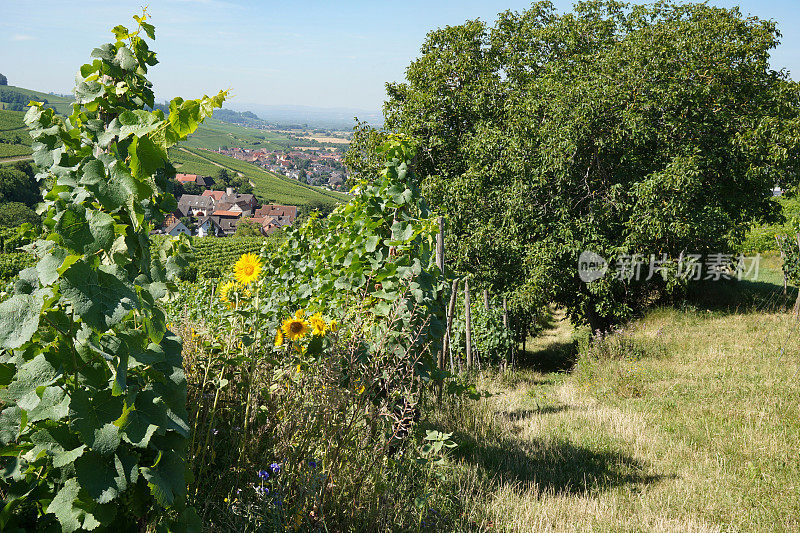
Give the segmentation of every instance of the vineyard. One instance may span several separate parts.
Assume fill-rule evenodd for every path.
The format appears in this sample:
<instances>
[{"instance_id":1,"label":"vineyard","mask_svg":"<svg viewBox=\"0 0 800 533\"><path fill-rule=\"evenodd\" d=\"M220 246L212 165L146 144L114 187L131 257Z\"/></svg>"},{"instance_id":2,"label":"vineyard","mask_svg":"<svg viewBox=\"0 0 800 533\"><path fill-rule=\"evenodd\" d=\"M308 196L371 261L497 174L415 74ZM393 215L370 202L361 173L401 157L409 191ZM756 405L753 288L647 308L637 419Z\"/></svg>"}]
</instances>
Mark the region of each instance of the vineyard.
<instances>
[{"instance_id":1,"label":"vineyard","mask_svg":"<svg viewBox=\"0 0 800 533\"><path fill-rule=\"evenodd\" d=\"M31 139L27 132L23 119L25 113L20 111L0 110L0 158L7 157L31 155Z\"/></svg>"}]
</instances>

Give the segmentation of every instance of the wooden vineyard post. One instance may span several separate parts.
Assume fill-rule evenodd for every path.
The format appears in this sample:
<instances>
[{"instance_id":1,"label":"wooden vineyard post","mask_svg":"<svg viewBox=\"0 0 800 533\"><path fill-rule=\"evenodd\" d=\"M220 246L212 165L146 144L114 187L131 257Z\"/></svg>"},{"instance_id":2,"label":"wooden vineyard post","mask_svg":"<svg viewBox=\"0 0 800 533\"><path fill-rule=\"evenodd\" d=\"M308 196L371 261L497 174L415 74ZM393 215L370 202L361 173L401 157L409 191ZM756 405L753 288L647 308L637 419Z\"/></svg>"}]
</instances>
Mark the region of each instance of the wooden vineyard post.
<instances>
[{"instance_id":1,"label":"wooden vineyard post","mask_svg":"<svg viewBox=\"0 0 800 533\"><path fill-rule=\"evenodd\" d=\"M785 256L783 248L783 244L778 235L775 235L775 238L778 245L778 250L779 250L782 263L785 262ZM783 277L783 295L786 296L787 292L788 279L787 278L786 270L782 265Z\"/></svg>"},{"instance_id":2,"label":"wooden vineyard post","mask_svg":"<svg viewBox=\"0 0 800 533\"><path fill-rule=\"evenodd\" d=\"M436 248L436 264L440 271L440 275L444 275L444 219L441 215L438 219L439 230L437 235ZM448 332L446 328L442 344L442 348L438 355L437 367L441 371L443 371L445 367L445 356L447 348L448 336ZM439 381L437 388L437 398L439 403L441 403L442 395L442 381ZM449 317L444 318L449 322Z\"/></svg>"},{"instance_id":3,"label":"wooden vineyard post","mask_svg":"<svg viewBox=\"0 0 800 533\"><path fill-rule=\"evenodd\" d=\"M800 286L798 289L798 295L795 304L794 309L794 313L795 317L800 316ZM800 233L796 233L796 241L798 248L798 258L800 261ZM785 268L784 271L785 274ZM795 282L796 284L796 279Z\"/></svg>"},{"instance_id":4,"label":"wooden vineyard post","mask_svg":"<svg viewBox=\"0 0 800 533\"><path fill-rule=\"evenodd\" d=\"M506 296L503 296L502 304L503 308L503 315L502 315L504 330L508 332L508 315L507 300ZM511 353L507 354L503 364L503 370L507 370L509 359L511 357Z\"/></svg>"},{"instance_id":5,"label":"wooden vineyard post","mask_svg":"<svg viewBox=\"0 0 800 533\"><path fill-rule=\"evenodd\" d=\"M458 279L454 279L452 282L451 293L446 316L446 327L442 350L440 358L440 368L444 368L445 364L445 358L449 350L453 318L457 296L458 284ZM451 357L451 371L453 370L452 359Z\"/></svg>"},{"instance_id":6,"label":"wooden vineyard post","mask_svg":"<svg viewBox=\"0 0 800 533\"><path fill-rule=\"evenodd\" d=\"M465 279L464 292L465 290L465 323L466 345L466 362L467 370L472 369L472 349L471 326L471 319L470 298L469 283L468 279Z\"/></svg>"},{"instance_id":7,"label":"wooden vineyard post","mask_svg":"<svg viewBox=\"0 0 800 533\"><path fill-rule=\"evenodd\" d=\"M485 309L488 313L489 309L489 296L488 289L484 289L483 293Z\"/></svg>"}]
</instances>

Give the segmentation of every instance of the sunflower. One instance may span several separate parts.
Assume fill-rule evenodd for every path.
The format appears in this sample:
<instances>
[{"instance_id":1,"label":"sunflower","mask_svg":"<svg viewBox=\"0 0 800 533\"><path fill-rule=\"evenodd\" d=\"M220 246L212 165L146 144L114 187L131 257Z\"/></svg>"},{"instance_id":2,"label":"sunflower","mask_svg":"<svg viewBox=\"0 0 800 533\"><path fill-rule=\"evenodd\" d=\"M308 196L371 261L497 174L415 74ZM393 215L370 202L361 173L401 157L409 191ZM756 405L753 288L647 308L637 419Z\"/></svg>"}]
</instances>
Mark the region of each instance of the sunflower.
<instances>
[{"instance_id":1,"label":"sunflower","mask_svg":"<svg viewBox=\"0 0 800 533\"><path fill-rule=\"evenodd\" d=\"M284 342L284 337L283 333L280 328L279 328L276 334L275 339L274 345L277 349L278 348L282 346Z\"/></svg>"},{"instance_id":2,"label":"sunflower","mask_svg":"<svg viewBox=\"0 0 800 533\"><path fill-rule=\"evenodd\" d=\"M218 290L218 294L221 300L227 303L231 303L229 298L229 294L231 290L234 286L234 281L227 281L219 286Z\"/></svg>"},{"instance_id":3,"label":"sunflower","mask_svg":"<svg viewBox=\"0 0 800 533\"><path fill-rule=\"evenodd\" d=\"M316 313L316 314L310 317L309 321L312 328L312 334L318 336L324 336L326 332L327 325L320 313Z\"/></svg>"},{"instance_id":4,"label":"sunflower","mask_svg":"<svg viewBox=\"0 0 800 533\"><path fill-rule=\"evenodd\" d=\"M234 266L235 277L237 281L244 285L248 285L252 282L257 279L261 271L262 267L261 260L254 254L248 253L241 256Z\"/></svg>"},{"instance_id":5,"label":"sunflower","mask_svg":"<svg viewBox=\"0 0 800 533\"><path fill-rule=\"evenodd\" d=\"M295 317L285 320L282 325L283 334L291 340L299 339L309 333L309 324L302 317L298 317L296 313Z\"/></svg>"}]
</instances>

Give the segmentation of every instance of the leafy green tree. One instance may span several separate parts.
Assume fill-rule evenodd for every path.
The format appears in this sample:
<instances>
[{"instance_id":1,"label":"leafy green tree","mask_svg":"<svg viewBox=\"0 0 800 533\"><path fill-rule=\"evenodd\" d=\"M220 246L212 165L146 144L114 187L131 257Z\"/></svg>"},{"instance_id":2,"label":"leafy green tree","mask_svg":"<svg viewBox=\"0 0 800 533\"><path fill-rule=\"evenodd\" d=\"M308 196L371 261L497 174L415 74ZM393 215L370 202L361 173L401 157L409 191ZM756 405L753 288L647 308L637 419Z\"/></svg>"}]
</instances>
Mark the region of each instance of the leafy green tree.
<instances>
[{"instance_id":1,"label":"leafy green tree","mask_svg":"<svg viewBox=\"0 0 800 533\"><path fill-rule=\"evenodd\" d=\"M39 185L34 177L29 173L24 172L22 167L6 167L4 166L0 168L0 203L13 202L18 202L32 207L42 199L39 190Z\"/></svg>"},{"instance_id":2,"label":"leafy green tree","mask_svg":"<svg viewBox=\"0 0 800 533\"><path fill-rule=\"evenodd\" d=\"M679 285L656 276L647 281L622 280L612 260L622 254L666 255L668 269L674 269L682 253L729 252L752 220L770 220L776 215L769 189L798 179L799 163L798 84L769 66L769 53L779 42L775 22L744 16L736 9L666 2L651 6L633 6L613 1L579 2L571 13L559 14L550 2L535 2L528 11L502 13L493 28L478 20L430 32L417 59L407 69L407 82L387 84L386 129L408 133L421 144L416 169L425 176L424 192L429 201L448 215L447 261L482 285L509 296L512 309L520 314L551 300L566 306L575 319L603 329ZM609 273L597 282L583 283L577 275L578 254L589 249L612 261ZM363 166L347 165L357 176L372 171L367 145L381 133L356 131L355 152Z\"/></svg>"},{"instance_id":3,"label":"leafy green tree","mask_svg":"<svg viewBox=\"0 0 800 533\"><path fill-rule=\"evenodd\" d=\"M1 73L0 74L0 85L4 86L8 85L8 81L6 76Z\"/></svg>"},{"instance_id":4,"label":"leafy green tree","mask_svg":"<svg viewBox=\"0 0 800 533\"><path fill-rule=\"evenodd\" d=\"M158 303L173 286L186 261L179 253L189 248L181 241L166 240L157 253L151 253L149 231L177 207L173 195L165 191L175 171L168 162L167 148L184 139L225 100L225 92L195 100L173 99L168 117L153 107L153 92L145 74L158 61L143 37L154 38L154 27L138 15L136 32L119 25L112 30L116 40L92 50L93 62L80 67L72 115L67 120L36 103L25 116L33 138L34 161L42 171L38 177L46 186L43 209L46 236L28 247L38 258L37 266L21 271L12 297L0 305L0 453L2 457L0 528L4 531L141 531L149 528L166 531L200 530L199 517L186 505L185 452L189 430L180 338L167 329L165 316Z\"/></svg>"},{"instance_id":5,"label":"leafy green tree","mask_svg":"<svg viewBox=\"0 0 800 533\"><path fill-rule=\"evenodd\" d=\"M18 202L9 202L5 203L0 203L0 227L16 227L26 223L37 225L41 225L41 217L26 204Z\"/></svg>"},{"instance_id":6,"label":"leafy green tree","mask_svg":"<svg viewBox=\"0 0 800 533\"><path fill-rule=\"evenodd\" d=\"M261 228L258 224L251 221L246 220L242 220L238 224L234 233L234 237L257 237L262 236Z\"/></svg>"}]
</instances>

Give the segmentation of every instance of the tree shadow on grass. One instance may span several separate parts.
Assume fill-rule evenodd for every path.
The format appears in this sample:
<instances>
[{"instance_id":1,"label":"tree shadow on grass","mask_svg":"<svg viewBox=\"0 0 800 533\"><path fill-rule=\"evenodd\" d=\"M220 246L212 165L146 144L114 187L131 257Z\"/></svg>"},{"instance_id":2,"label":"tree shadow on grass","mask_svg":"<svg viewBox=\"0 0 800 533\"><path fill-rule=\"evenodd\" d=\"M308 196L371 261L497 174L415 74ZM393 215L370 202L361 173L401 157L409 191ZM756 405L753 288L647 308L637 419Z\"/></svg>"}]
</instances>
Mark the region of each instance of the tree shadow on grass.
<instances>
[{"instance_id":1,"label":"tree shadow on grass","mask_svg":"<svg viewBox=\"0 0 800 533\"><path fill-rule=\"evenodd\" d=\"M498 413L498 416L513 422L530 418L534 416L559 413L571 409L571 406L563 405L545 405L535 409L525 409L513 411L503 411Z\"/></svg>"},{"instance_id":2,"label":"tree shadow on grass","mask_svg":"<svg viewBox=\"0 0 800 533\"><path fill-rule=\"evenodd\" d=\"M482 467L500 484L535 483L539 490L562 494L595 493L626 485L644 485L654 483L671 476L650 473L648 465L622 452L590 449L564 441L549 441L535 440L524 443L505 440L479 443L466 434L457 433L453 438L460 444L454 455Z\"/></svg>"},{"instance_id":3,"label":"tree shadow on grass","mask_svg":"<svg viewBox=\"0 0 800 533\"><path fill-rule=\"evenodd\" d=\"M784 312L792 310L798 295L797 288L788 287L787 294L783 295L783 287L775 284L763 281L737 280L722 280L691 283L688 287L685 296L685 304L691 306L724 314L735 314L759 312Z\"/></svg>"},{"instance_id":4,"label":"tree shadow on grass","mask_svg":"<svg viewBox=\"0 0 800 533\"><path fill-rule=\"evenodd\" d=\"M554 342L539 350L522 352L518 356L517 362L520 367L534 370L546 374L552 372L566 372L572 369L578 358L579 346L578 339L574 338L568 341L560 341Z\"/></svg>"}]
</instances>

